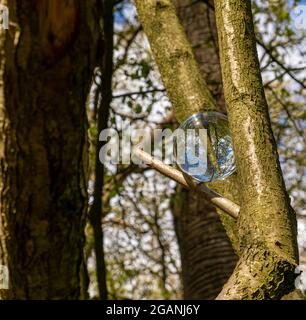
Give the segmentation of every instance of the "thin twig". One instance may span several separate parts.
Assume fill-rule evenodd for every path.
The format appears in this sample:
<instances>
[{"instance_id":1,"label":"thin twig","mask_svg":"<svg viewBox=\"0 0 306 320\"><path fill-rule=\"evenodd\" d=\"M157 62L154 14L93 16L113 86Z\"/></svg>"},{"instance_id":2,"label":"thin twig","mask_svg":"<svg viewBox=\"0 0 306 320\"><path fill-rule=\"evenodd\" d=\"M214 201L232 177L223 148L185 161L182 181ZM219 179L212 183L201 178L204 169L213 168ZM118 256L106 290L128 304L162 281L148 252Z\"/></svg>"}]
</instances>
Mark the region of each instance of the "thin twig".
<instances>
[{"instance_id":1,"label":"thin twig","mask_svg":"<svg viewBox=\"0 0 306 320\"><path fill-rule=\"evenodd\" d=\"M282 63L272 54L267 46L261 41L257 38L256 41L267 53L273 62L274 62L280 66L290 77L304 88L306 89L306 84L302 83L304 82L300 80L293 74L291 69L287 67Z\"/></svg>"},{"instance_id":2,"label":"thin twig","mask_svg":"<svg viewBox=\"0 0 306 320\"><path fill-rule=\"evenodd\" d=\"M113 98L114 99L120 98L129 97L133 95L145 95L149 93L161 92L165 92L166 90L162 88L157 88L153 89L145 91L139 91L123 93L123 94L114 95Z\"/></svg>"},{"instance_id":3,"label":"thin twig","mask_svg":"<svg viewBox=\"0 0 306 320\"><path fill-rule=\"evenodd\" d=\"M182 172L170 166L165 164L161 161L153 157L149 154L142 150L140 147L136 146L133 150L133 154L152 168L158 171L164 175L170 178L188 189L191 189L197 192L204 194L207 199L213 204L227 213L233 218L237 219L239 214L240 208L237 204L215 192L207 187L203 184L196 184L184 176Z\"/></svg>"}]
</instances>

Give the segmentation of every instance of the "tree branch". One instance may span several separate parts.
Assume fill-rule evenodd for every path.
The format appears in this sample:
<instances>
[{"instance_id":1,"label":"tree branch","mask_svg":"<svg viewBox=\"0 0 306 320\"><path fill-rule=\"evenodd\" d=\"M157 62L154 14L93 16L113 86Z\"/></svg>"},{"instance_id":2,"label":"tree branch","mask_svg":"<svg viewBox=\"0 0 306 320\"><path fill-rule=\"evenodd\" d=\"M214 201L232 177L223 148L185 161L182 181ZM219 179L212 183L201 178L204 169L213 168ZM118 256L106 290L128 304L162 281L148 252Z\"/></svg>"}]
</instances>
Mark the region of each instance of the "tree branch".
<instances>
[{"instance_id":1,"label":"tree branch","mask_svg":"<svg viewBox=\"0 0 306 320\"><path fill-rule=\"evenodd\" d=\"M166 90L163 88L155 88L155 89L143 91L137 91L124 93L122 94L114 95L113 98L114 99L129 97L133 95L145 95L149 93L161 92L165 92Z\"/></svg>"},{"instance_id":2,"label":"tree branch","mask_svg":"<svg viewBox=\"0 0 306 320\"><path fill-rule=\"evenodd\" d=\"M262 47L269 56L273 62L274 62L280 66L290 77L305 89L306 88L306 84L300 80L293 74L291 69L287 67L282 63L273 55L269 49L262 41L257 38L256 42Z\"/></svg>"},{"instance_id":3,"label":"tree branch","mask_svg":"<svg viewBox=\"0 0 306 320\"><path fill-rule=\"evenodd\" d=\"M276 144L272 132L266 99L264 93L256 48L256 42L252 17L251 4L249 0L215 0L215 6L223 81L229 119L235 153L236 163L240 186L241 208L238 220L241 252L241 257L231 277L219 295L218 299L254 299L279 298L294 287L294 269L298 262L298 257L296 233L296 219L287 195L279 163Z\"/></svg>"},{"instance_id":4,"label":"tree branch","mask_svg":"<svg viewBox=\"0 0 306 320\"><path fill-rule=\"evenodd\" d=\"M169 97L174 108L174 113L177 120L181 123L192 114L205 110L219 110L219 107L212 97L208 87L194 58L192 49L176 14L176 10L171 0L136 0L135 2L139 17L149 41L154 56ZM218 212L223 223L237 253L239 251L237 237L237 228L235 219L220 210ZM220 184L216 183L210 184L213 189L238 203L238 195L231 192L235 189L235 174L226 183Z\"/></svg>"},{"instance_id":5,"label":"tree branch","mask_svg":"<svg viewBox=\"0 0 306 320\"><path fill-rule=\"evenodd\" d=\"M106 266L104 252L104 244L103 231L101 223L102 211L103 211L102 194L104 182L104 167L99 160L99 152L105 142L99 141L99 135L98 133L96 142L95 165L94 200L89 212L89 218L94 234L94 247L96 262L96 272L100 299L105 301L108 297L108 293L106 279ZM99 133L107 127L110 105L112 98L112 85L113 63L113 6L109 1L105 0L103 3L103 17L105 45L105 50L100 67L103 77L103 81L97 90L101 90L101 99L97 96L99 106L97 109L97 127Z\"/></svg>"},{"instance_id":6,"label":"tree branch","mask_svg":"<svg viewBox=\"0 0 306 320\"><path fill-rule=\"evenodd\" d=\"M236 204L230 200L211 190L203 184L198 185L194 183L180 171L172 167L165 164L161 161L153 157L149 154L143 151L143 150L136 146L133 151L134 155L145 162L147 165L173 180L182 185L186 188L191 189L202 194L211 202L217 207L221 209L232 217L237 219L239 213L240 207Z\"/></svg>"}]
</instances>

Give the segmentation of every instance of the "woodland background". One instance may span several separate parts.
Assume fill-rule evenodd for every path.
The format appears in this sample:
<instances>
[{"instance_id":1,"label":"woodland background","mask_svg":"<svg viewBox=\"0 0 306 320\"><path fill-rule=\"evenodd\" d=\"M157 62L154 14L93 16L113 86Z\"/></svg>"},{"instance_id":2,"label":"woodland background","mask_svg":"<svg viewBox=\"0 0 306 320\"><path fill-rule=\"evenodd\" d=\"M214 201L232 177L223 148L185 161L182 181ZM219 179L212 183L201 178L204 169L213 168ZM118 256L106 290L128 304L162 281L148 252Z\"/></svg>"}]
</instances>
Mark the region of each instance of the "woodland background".
<instances>
[{"instance_id":1,"label":"woodland background","mask_svg":"<svg viewBox=\"0 0 306 320\"><path fill-rule=\"evenodd\" d=\"M97 138L104 128L114 128L121 134L130 125L134 128L176 128L178 124L144 31L138 19L134 3L128 0L78 1L43 1L39 2L10 0L4 2L10 9L10 29L5 35L1 34L0 97L0 202L2 215L0 221L0 264L9 264L14 293L0 292L4 298L39 299L178 299L214 299L232 272L238 260L228 237L236 239L233 234L226 234L215 208L201 196L185 189L148 167L132 165L101 165L98 155L103 143ZM306 30L297 27L296 20L300 16L293 9L306 1L254 0L252 6L261 74L282 170L292 206L297 213L300 269L306 269L306 74ZM222 111L226 112L220 67L214 1L206 0L174 0L177 12L209 90ZM305 293L306 283L304 275L295 280L298 287Z\"/></svg>"},{"instance_id":2,"label":"woodland background","mask_svg":"<svg viewBox=\"0 0 306 320\"><path fill-rule=\"evenodd\" d=\"M106 168L107 193L103 198L104 205L102 222L104 237L104 259L107 265L106 281L109 297L117 299L127 298L140 299L158 298L169 299L181 298L183 294L182 284L191 290L190 297L210 298L214 295L230 273L236 260L232 250L224 239L224 233L214 216L215 210L204 200L183 190L172 181L148 168L111 168ZM253 1L253 9L257 38L257 46L265 89L269 104L274 133L277 140L283 172L293 205L299 216L298 224L301 264L306 263L305 216L305 190L306 186L305 139L306 120L305 97L305 32L294 28L293 1L290 6L286 1ZM171 116L171 106L150 51L146 37L137 19L136 10L130 1L122 1L114 7L113 54L113 74L104 75L104 81L112 81L112 89L108 125L120 131L126 123L131 123L136 128L175 126L175 121ZM203 74L209 79L210 88L220 103L224 105L218 60L216 33L213 10L208 1L175 0L177 9ZM101 98L98 89L101 82L98 72L97 85L93 85L88 107L90 122L90 134L93 145L98 131L95 119ZM89 268L91 277L90 291L93 296L97 290L93 249L93 236L88 227L87 243ZM182 260L185 250L193 252L194 256L185 262L194 271L194 275L182 274ZM185 219L187 230L181 230L177 217ZM216 255L216 248L222 249L222 254ZM89 191L94 197L94 191L89 187ZM186 203L181 208L182 198ZM184 211L190 216L184 216ZM207 256L210 260L207 266Z\"/></svg>"}]
</instances>

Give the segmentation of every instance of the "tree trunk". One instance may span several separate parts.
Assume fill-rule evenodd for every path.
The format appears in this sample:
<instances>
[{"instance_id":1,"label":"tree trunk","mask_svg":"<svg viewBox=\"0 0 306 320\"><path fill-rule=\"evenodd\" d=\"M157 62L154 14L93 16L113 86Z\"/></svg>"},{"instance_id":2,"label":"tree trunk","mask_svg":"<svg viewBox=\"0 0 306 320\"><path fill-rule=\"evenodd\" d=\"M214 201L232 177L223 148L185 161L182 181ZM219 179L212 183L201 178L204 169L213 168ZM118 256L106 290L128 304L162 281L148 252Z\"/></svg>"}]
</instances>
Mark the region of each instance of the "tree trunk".
<instances>
[{"instance_id":1,"label":"tree trunk","mask_svg":"<svg viewBox=\"0 0 306 320\"><path fill-rule=\"evenodd\" d=\"M102 198L104 182L104 165L100 162L99 153L105 142L100 141L98 133L96 140L95 161L95 166L94 199L91 207L89 211L89 218L93 230L94 238L94 247L99 298L105 301L108 297L107 278L107 271L104 248L104 236L102 224L103 208L103 203ZM113 1L103 0L103 20L104 42L106 46L104 50L103 58L101 62L100 69L101 75L99 87L97 89L96 105L97 109L97 128L99 133L108 127L109 112L112 99L112 87L113 65L113 39L114 35L113 28Z\"/></svg>"},{"instance_id":2,"label":"tree trunk","mask_svg":"<svg viewBox=\"0 0 306 320\"><path fill-rule=\"evenodd\" d=\"M93 69L96 65L100 35L98 21L97 3L93 1L68 0L18 1L10 0L8 4L10 13L10 29L6 32L1 29L0 86L0 203L1 208L0 229L0 264L9 266L9 290L0 290L1 297L5 299L76 299L80 297L80 274L83 256L85 214L87 206L87 140L86 135L87 125L85 105Z\"/></svg>"},{"instance_id":3,"label":"tree trunk","mask_svg":"<svg viewBox=\"0 0 306 320\"><path fill-rule=\"evenodd\" d=\"M237 259L223 226L216 212L215 207L202 197L188 190L178 187L177 193L175 197L173 212L174 212L176 231L181 254L182 268L182 279L185 299L215 299L234 269Z\"/></svg>"},{"instance_id":4,"label":"tree trunk","mask_svg":"<svg viewBox=\"0 0 306 320\"><path fill-rule=\"evenodd\" d=\"M232 197L238 202L237 193L238 189L241 208L237 224L230 219L222 219L231 238L233 246L240 257L233 274L218 297L222 299L265 299L278 298L292 290L294 283L294 269L298 261L296 237L296 218L289 204L280 169L275 143L272 132L261 80L257 55L250 2L243 0L215 0L222 71L225 93L237 164L238 180L229 179L213 186L220 190L233 182ZM202 77L194 59L192 51L176 15L174 7L171 0L135 0L138 12L149 41L165 85L179 121L184 120L188 115L203 109L209 110L217 109L216 104L208 89L206 82Z\"/></svg>"},{"instance_id":5,"label":"tree trunk","mask_svg":"<svg viewBox=\"0 0 306 320\"><path fill-rule=\"evenodd\" d=\"M178 241L181 253L182 269L182 276L185 299L214 299L220 291L232 272L238 259L234 251L214 206L213 206L200 195L190 191L178 187L175 201L174 212ZM217 39L217 33L213 11L204 3L198 2L191 5L189 0L176 0L175 5L188 39L194 51L195 57L211 92L213 96L216 100L220 109L225 113L225 108L220 65L218 54Z\"/></svg>"},{"instance_id":6,"label":"tree trunk","mask_svg":"<svg viewBox=\"0 0 306 320\"><path fill-rule=\"evenodd\" d=\"M241 209L238 220L240 247L241 256L233 274L220 294L218 299L255 299L280 298L294 288L294 270L298 262L298 257L296 227L296 218L286 191L278 158L276 143L272 133L267 104L263 88L258 60L250 0L215 0L215 6L225 98L227 103L229 119L235 153L240 189Z\"/></svg>"}]
</instances>

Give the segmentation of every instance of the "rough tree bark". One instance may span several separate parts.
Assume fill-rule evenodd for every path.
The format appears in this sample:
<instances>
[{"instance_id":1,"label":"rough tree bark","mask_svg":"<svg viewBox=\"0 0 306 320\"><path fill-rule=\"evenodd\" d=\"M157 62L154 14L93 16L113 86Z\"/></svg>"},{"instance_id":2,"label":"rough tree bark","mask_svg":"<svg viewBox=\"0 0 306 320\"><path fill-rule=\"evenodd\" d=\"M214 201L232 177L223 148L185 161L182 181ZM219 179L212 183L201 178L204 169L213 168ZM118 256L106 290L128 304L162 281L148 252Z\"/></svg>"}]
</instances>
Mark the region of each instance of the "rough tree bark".
<instances>
[{"instance_id":1,"label":"rough tree bark","mask_svg":"<svg viewBox=\"0 0 306 320\"><path fill-rule=\"evenodd\" d=\"M99 141L99 135L98 133L96 142L95 159L95 167L94 200L89 212L89 217L94 235L94 248L96 264L96 271L98 287L99 297L102 301L108 299L107 278L107 271L104 250L104 237L102 225L103 207L102 197L104 182L104 165L100 162L99 153L105 142ZM107 0L103 0L103 21L104 41L105 45L103 57L100 67L101 77L101 82L97 90L97 99L96 103L98 108L97 113L97 132L99 133L108 127L109 112L112 99L112 87L113 65L113 38L114 34L113 29L113 5L114 1Z\"/></svg>"},{"instance_id":2,"label":"rough tree bark","mask_svg":"<svg viewBox=\"0 0 306 320\"><path fill-rule=\"evenodd\" d=\"M198 194L178 186L173 208L178 241L181 253L182 271L182 279L185 299L214 299L218 294L234 269L238 259L234 251L214 206ZM174 0L177 11L201 71L212 94L221 112L226 112L222 84L220 63L218 54L216 25L213 11L203 2L198 2L191 4L189 0Z\"/></svg>"},{"instance_id":3,"label":"rough tree bark","mask_svg":"<svg viewBox=\"0 0 306 320\"><path fill-rule=\"evenodd\" d=\"M261 82L256 50L250 3L245 1L216 1L219 9L217 14L218 20L219 46L222 54L223 78L229 77L224 81L227 104L231 105L229 109L230 120L237 160L238 182L234 180L233 189L238 184L241 195L240 202L242 213L237 226L233 221L222 219L231 238L233 245L240 257L235 271L219 296L222 299L252 299L279 298L293 288L294 268L297 262L297 250L295 225L296 220L289 203L283 182ZM204 108L205 110L217 109L213 99L193 57L192 51L176 15L174 6L170 0L135 0L139 16L149 40L151 48L179 121L183 120L189 115ZM231 184L233 180L229 179L224 185ZM237 195L234 191L233 196L237 202ZM219 185L219 190L223 188Z\"/></svg>"},{"instance_id":4,"label":"rough tree bark","mask_svg":"<svg viewBox=\"0 0 306 320\"><path fill-rule=\"evenodd\" d=\"M294 289L294 270L298 262L298 256L296 230L296 218L286 191L279 163L276 144L272 133L267 104L263 88L258 60L250 0L215 0L215 7L225 96L235 152L240 187L241 210L238 221L241 257L232 276L220 294L218 299L249 299L279 298Z\"/></svg>"},{"instance_id":5,"label":"rough tree bark","mask_svg":"<svg viewBox=\"0 0 306 320\"><path fill-rule=\"evenodd\" d=\"M97 1L66 0L20 1L10 0L5 3L10 9L10 27L8 31L0 30L0 205L0 264L8 266L10 277L9 290L0 290L1 299L76 299L80 297L80 278L84 237L84 223L87 204L87 142L86 135L87 125L85 105L93 69L96 64L99 49L100 29L98 23Z\"/></svg>"}]
</instances>

